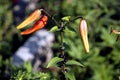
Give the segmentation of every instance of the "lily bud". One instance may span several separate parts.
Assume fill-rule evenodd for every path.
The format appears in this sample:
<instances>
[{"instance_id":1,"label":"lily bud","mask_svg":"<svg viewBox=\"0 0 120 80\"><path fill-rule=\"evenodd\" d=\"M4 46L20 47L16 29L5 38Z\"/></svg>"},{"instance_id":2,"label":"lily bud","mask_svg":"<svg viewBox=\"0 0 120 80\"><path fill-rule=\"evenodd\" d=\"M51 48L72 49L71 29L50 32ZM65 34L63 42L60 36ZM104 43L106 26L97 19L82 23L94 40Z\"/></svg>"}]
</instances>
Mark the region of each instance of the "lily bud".
<instances>
[{"instance_id":1,"label":"lily bud","mask_svg":"<svg viewBox=\"0 0 120 80\"><path fill-rule=\"evenodd\" d=\"M41 14L41 10L39 9L35 10L33 13L29 14L31 15L27 17L21 24L17 26L17 29L20 29L26 26L34 21L39 18Z\"/></svg>"},{"instance_id":2,"label":"lily bud","mask_svg":"<svg viewBox=\"0 0 120 80\"><path fill-rule=\"evenodd\" d=\"M32 33L43 28L46 24L48 20L48 17L45 15L43 15L32 27L22 32L21 31L21 35L27 35Z\"/></svg>"},{"instance_id":3,"label":"lily bud","mask_svg":"<svg viewBox=\"0 0 120 80\"><path fill-rule=\"evenodd\" d=\"M85 19L82 19L80 22L79 29L82 40L85 50L88 54L89 51L89 46L88 37L88 33L87 24Z\"/></svg>"},{"instance_id":4,"label":"lily bud","mask_svg":"<svg viewBox=\"0 0 120 80\"><path fill-rule=\"evenodd\" d=\"M111 33L118 34L120 34L120 31L119 31L112 29L111 28Z\"/></svg>"},{"instance_id":5,"label":"lily bud","mask_svg":"<svg viewBox=\"0 0 120 80\"><path fill-rule=\"evenodd\" d=\"M120 31L115 30L111 28L111 30L110 34L113 33L118 35L116 39L116 41L120 40L120 35L119 37Z\"/></svg>"}]
</instances>

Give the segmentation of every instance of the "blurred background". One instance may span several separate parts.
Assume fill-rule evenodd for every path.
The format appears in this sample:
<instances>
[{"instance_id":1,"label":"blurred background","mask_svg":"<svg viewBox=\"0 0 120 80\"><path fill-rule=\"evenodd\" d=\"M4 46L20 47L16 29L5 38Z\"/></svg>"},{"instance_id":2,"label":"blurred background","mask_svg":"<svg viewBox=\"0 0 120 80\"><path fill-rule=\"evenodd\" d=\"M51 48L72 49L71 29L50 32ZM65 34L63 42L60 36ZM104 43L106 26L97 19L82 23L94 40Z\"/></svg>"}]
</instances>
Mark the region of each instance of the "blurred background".
<instances>
[{"instance_id":1,"label":"blurred background","mask_svg":"<svg viewBox=\"0 0 120 80\"><path fill-rule=\"evenodd\" d=\"M80 20L77 20L69 24L68 27L69 27L77 33L68 32L64 33L64 42L67 42L65 43L70 45L65 49L65 53L69 59L74 59L82 63L87 67L83 68L76 66L72 66L72 70L74 73L76 80L120 80L120 41L116 41L117 35L114 34L110 34L110 31L111 27L117 30L120 30L120 1L118 0L0 0L0 78L8 78L8 79L13 75L11 74L18 73L14 76L22 75L22 71L26 71L24 70L19 71L21 72L17 72L18 68L17 70L11 62L11 58L15 55L15 53L18 49L20 47L24 44L24 42L32 36L32 34L27 36L21 36L19 32L16 28L17 25L22 21L33 11L38 8L43 8L49 12L50 14L54 15L57 20L60 21L62 17L67 16L71 16L71 18L73 18L77 16L82 16L87 20L88 26L89 39L90 47L90 53L86 54L81 41L78 29L79 29L79 24ZM56 38L52 48L53 53L53 57L57 55L59 46L58 41L59 35L56 31L55 35L55 39ZM49 20L45 28L44 29L48 30L55 25L53 21ZM35 75L30 75L30 74L24 77L27 79L31 77L35 77ZM51 79L49 80L57 80L57 77L50 77ZM28 65L24 67L28 67L31 65ZM51 76L56 76L54 75L48 75ZM11 65L11 69L9 69L10 67Z\"/></svg>"}]
</instances>

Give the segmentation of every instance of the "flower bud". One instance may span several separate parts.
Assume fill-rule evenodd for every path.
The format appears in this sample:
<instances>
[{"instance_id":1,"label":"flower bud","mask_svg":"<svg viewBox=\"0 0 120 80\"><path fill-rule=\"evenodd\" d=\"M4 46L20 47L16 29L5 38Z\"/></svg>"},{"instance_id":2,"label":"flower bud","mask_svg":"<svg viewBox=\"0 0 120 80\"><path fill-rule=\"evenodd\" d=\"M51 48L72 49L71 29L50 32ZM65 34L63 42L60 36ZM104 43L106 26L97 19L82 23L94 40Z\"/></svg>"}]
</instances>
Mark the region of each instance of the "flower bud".
<instances>
[{"instance_id":1,"label":"flower bud","mask_svg":"<svg viewBox=\"0 0 120 80\"><path fill-rule=\"evenodd\" d=\"M120 34L120 31L119 31L113 29L112 28L111 33L117 34Z\"/></svg>"},{"instance_id":2,"label":"flower bud","mask_svg":"<svg viewBox=\"0 0 120 80\"><path fill-rule=\"evenodd\" d=\"M85 19L82 19L80 22L79 29L82 40L85 50L88 54L89 51L89 46L88 37L88 33L87 24Z\"/></svg>"},{"instance_id":3,"label":"flower bud","mask_svg":"<svg viewBox=\"0 0 120 80\"><path fill-rule=\"evenodd\" d=\"M39 9L35 10L33 13L29 14L31 15L27 17L21 24L17 26L17 29L20 29L26 26L34 21L39 18L41 14L41 10Z\"/></svg>"}]
</instances>

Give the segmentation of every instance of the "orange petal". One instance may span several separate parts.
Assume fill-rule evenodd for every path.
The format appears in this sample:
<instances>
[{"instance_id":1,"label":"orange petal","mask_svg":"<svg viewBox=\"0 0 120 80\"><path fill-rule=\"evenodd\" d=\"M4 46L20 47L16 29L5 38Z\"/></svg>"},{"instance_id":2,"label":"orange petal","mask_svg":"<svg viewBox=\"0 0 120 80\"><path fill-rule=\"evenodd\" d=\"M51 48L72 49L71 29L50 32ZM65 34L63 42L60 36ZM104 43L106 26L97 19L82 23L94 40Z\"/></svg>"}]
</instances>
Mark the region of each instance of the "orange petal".
<instances>
[{"instance_id":1,"label":"orange petal","mask_svg":"<svg viewBox=\"0 0 120 80\"><path fill-rule=\"evenodd\" d=\"M85 19L82 19L80 22L80 26L79 27L80 33L84 47L87 53L89 52L89 46L88 37L87 24Z\"/></svg>"},{"instance_id":2,"label":"orange petal","mask_svg":"<svg viewBox=\"0 0 120 80\"><path fill-rule=\"evenodd\" d=\"M29 14L31 15L27 17L29 18L27 18L20 24L15 28L20 29L26 26L34 21L39 18L41 14L41 10L39 9L35 10L32 14Z\"/></svg>"}]
</instances>

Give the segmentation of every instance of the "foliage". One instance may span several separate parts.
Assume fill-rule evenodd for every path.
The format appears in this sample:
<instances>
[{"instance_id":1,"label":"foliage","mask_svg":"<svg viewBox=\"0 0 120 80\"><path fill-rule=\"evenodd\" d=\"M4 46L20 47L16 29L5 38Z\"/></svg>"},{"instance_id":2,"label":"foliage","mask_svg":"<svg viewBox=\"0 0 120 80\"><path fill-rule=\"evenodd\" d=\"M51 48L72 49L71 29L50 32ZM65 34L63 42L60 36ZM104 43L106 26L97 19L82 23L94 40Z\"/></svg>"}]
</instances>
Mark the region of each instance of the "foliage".
<instances>
[{"instance_id":1,"label":"foliage","mask_svg":"<svg viewBox=\"0 0 120 80\"><path fill-rule=\"evenodd\" d=\"M80 35L78 29L79 24L80 20L74 20L76 21L70 23L65 30L64 39L65 50L65 54L69 60L76 60L77 62L73 63L79 65L78 62L84 64L85 67L70 65L67 68L69 74L66 73L67 78L70 79L74 80L74 78L77 80L119 80L120 78L120 53L119 55L120 49L120 41L116 42L116 35L112 34L110 36L110 28L113 27L116 29L120 30L119 26L120 24L120 14L119 16L120 9L119 4L119 0L55 0L46 0L48 1L41 0L38 4L39 7L43 6L47 10L52 14L54 14L58 21L59 20L68 21L68 20L73 18L76 16L82 16L87 20L88 26L89 32L88 30L89 35L90 49L90 53L88 54L85 53L82 43L80 39ZM0 28L1 26L0 33L0 77L5 76L7 72L8 74L7 68L8 70L8 65L11 65L9 59L10 61L10 57L16 49L18 47L20 46L22 40L21 37L17 31L14 26L11 26L12 22L12 10L10 9L11 5L10 1L8 0L1 0L0 3ZM44 73L40 72L36 73L32 73L30 67L32 65L27 65L23 67L25 68L29 67L29 69L25 70L21 70L21 68L18 72L13 69L13 74L15 74L11 77L17 80L24 79L40 79L40 78L45 76L47 78L42 80L57 80L56 74L54 77L54 73ZM54 26L51 31L51 32L55 32L56 35L58 35L58 30L54 24L50 22L47 26L49 27L48 29ZM55 46L54 49L58 49L59 46ZM59 40L59 36L57 36L58 41Z\"/></svg>"}]
</instances>

